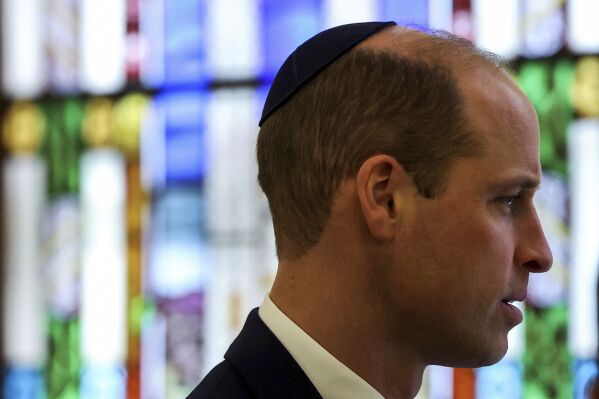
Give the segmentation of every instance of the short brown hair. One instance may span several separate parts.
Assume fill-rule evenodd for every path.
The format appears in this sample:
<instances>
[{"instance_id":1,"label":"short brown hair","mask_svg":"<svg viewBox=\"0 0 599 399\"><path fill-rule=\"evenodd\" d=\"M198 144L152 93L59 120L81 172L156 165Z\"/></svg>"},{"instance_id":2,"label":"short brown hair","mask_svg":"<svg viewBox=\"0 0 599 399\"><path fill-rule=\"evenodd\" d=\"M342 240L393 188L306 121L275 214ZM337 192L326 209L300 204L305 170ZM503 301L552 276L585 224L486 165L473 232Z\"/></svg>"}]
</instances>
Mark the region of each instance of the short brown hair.
<instances>
[{"instance_id":1,"label":"short brown hair","mask_svg":"<svg viewBox=\"0 0 599 399\"><path fill-rule=\"evenodd\" d=\"M343 180L355 175L364 161L375 154L387 154L393 156L411 176L421 195L431 199L445 190L445 177L454 159L480 154L482 148L469 129L463 110L464 101L452 69L441 62L432 62L416 57L400 56L394 53L355 48L325 69L265 121L260 131L257 142L258 180L268 200L273 220L278 256L293 259L305 254L320 238L330 214L334 194ZM497 58L482 52L466 41L444 33L442 37L432 38L449 52L456 47L467 55L461 58L467 63L473 59L484 60L498 67ZM428 49L437 54L439 49Z\"/></svg>"}]
</instances>

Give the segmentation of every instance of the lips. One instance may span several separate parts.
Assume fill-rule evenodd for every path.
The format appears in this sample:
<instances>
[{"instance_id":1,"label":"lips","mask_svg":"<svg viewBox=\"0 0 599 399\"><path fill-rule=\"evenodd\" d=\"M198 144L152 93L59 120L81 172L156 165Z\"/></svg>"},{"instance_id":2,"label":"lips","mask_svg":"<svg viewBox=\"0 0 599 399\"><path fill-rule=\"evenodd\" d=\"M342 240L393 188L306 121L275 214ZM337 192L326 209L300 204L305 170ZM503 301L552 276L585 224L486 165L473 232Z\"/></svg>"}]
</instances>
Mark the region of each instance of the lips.
<instances>
[{"instance_id":1,"label":"lips","mask_svg":"<svg viewBox=\"0 0 599 399\"><path fill-rule=\"evenodd\" d=\"M502 302L510 304L517 301L518 302L522 302L526 299L527 295L527 293L524 289L524 291L519 291L511 294L502 300Z\"/></svg>"},{"instance_id":2,"label":"lips","mask_svg":"<svg viewBox=\"0 0 599 399\"><path fill-rule=\"evenodd\" d=\"M523 315L521 311L518 307L514 302L522 302L526 299L527 295L527 290L526 289L514 290L501 301L503 305L501 307L504 311L504 313L508 318L513 326L517 325L523 321Z\"/></svg>"},{"instance_id":3,"label":"lips","mask_svg":"<svg viewBox=\"0 0 599 399\"><path fill-rule=\"evenodd\" d=\"M508 304L512 305L515 302L520 302L520 301L513 299L505 299L503 300L502 301L502 302Z\"/></svg>"},{"instance_id":4,"label":"lips","mask_svg":"<svg viewBox=\"0 0 599 399\"><path fill-rule=\"evenodd\" d=\"M502 302L501 307L504 313L509 320L511 325L514 326L522 322L523 320L523 315L521 311L518 307L512 303L516 301L520 301L525 299L526 295L515 295L505 298Z\"/></svg>"}]
</instances>

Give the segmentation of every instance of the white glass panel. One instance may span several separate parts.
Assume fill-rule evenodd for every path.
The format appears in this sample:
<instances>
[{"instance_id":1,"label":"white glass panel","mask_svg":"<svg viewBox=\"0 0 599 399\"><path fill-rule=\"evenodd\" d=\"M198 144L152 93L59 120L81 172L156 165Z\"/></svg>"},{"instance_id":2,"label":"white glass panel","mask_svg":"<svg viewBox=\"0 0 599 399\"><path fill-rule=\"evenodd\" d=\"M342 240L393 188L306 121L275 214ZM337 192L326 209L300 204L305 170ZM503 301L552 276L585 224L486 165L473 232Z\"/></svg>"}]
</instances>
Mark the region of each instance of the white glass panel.
<instances>
[{"instance_id":1,"label":"white glass panel","mask_svg":"<svg viewBox=\"0 0 599 399\"><path fill-rule=\"evenodd\" d=\"M570 237L568 233L567 220L567 203L568 189L566 181L562 177L544 172L541 185L535 196L534 203L545 235L553 256L553 267L546 273L535 273L530 275L528 290L528 301L538 307L558 306L566 303L568 287L567 279L569 262Z\"/></svg>"},{"instance_id":2,"label":"white glass panel","mask_svg":"<svg viewBox=\"0 0 599 399\"><path fill-rule=\"evenodd\" d=\"M79 22L78 3L76 0L54 0L47 2L46 6L45 15L46 20L45 43L47 59L47 76L49 90L60 93L72 93L77 90L78 57Z\"/></svg>"},{"instance_id":3,"label":"white glass panel","mask_svg":"<svg viewBox=\"0 0 599 399\"><path fill-rule=\"evenodd\" d=\"M572 259L570 285L570 317L569 330L570 348L575 358L591 358L597 355L597 328L596 291L597 273L599 261L599 197L599 119L588 119L575 121L569 129L569 153L571 180L570 179L571 201Z\"/></svg>"},{"instance_id":4,"label":"white glass panel","mask_svg":"<svg viewBox=\"0 0 599 399\"><path fill-rule=\"evenodd\" d=\"M120 364L124 361L126 352L126 288L125 217L125 168L122 156L115 151L106 149L90 151L83 155L81 162L81 192L83 223L82 270L82 294L81 311L82 335L81 339L83 362L88 365L112 367Z\"/></svg>"},{"instance_id":5,"label":"white glass panel","mask_svg":"<svg viewBox=\"0 0 599 399\"><path fill-rule=\"evenodd\" d=\"M552 55L562 48L564 43L565 27L565 19L562 1L552 0L523 0L523 6L522 23L523 31L522 54L528 57L546 57Z\"/></svg>"},{"instance_id":6,"label":"white glass panel","mask_svg":"<svg viewBox=\"0 0 599 399\"><path fill-rule=\"evenodd\" d=\"M254 150L258 131L257 122L258 109L257 96L253 90L219 90L210 97L206 114L206 137L208 165L206 178L207 228L212 236L252 234L260 225L257 212L264 197L256 181L257 173L257 164Z\"/></svg>"},{"instance_id":7,"label":"white glass panel","mask_svg":"<svg viewBox=\"0 0 599 399\"><path fill-rule=\"evenodd\" d=\"M261 58L259 23L259 2L251 0L218 0L207 3L206 48L210 73L214 79L239 79L256 77L262 69Z\"/></svg>"},{"instance_id":8,"label":"white glass panel","mask_svg":"<svg viewBox=\"0 0 599 399\"><path fill-rule=\"evenodd\" d=\"M41 93L46 82L43 43L42 0L2 0L2 19L1 23L3 46L2 63L3 86L5 93L16 98L28 98L33 97Z\"/></svg>"},{"instance_id":9,"label":"white glass panel","mask_svg":"<svg viewBox=\"0 0 599 399\"><path fill-rule=\"evenodd\" d=\"M519 51L520 44L519 29L519 0L506 0L499 2L495 0L474 0L472 6L474 25L474 39L479 46L507 58L512 58L516 57Z\"/></svg>"},{"instance_id":10,"label":"white glass panel","mask_svg":"<svg viewBox=\"0 0 599 399\"><path fill-rule=\"evenodd\" d=\"M46 356L45 323L40 248L42 210L45 196L45 168L42 160L34 156L19 156L6 161L4 165L4 207L3 211L4 221L5 252L4 257L4 323L4 353L10 366L28 368L42 367Z\"/></svg>"},{"instance_id":11,"label":"white glass panel","mask_svg":"<svg viewBox=\"0 0 599 399\"><path fill-rule=\"evenodd\" d=\"M250 311L255 308L260 306L267 293L262 282L263 274L259 271L264 267L257 262L259 255L258 247L254 245L242 244L234 245L220 245L214 248L215 262L210 272L210 283L207 287L206 296L206 331L205 335L206 349L206 365L207 371L222 360L222 356L241 329Z\"/></svg>"},{"instance_id":12,"label":"white glass panel","mask_svg":"<svg viewBox=\"0 0 599 399\"><path fill-rule=\"evenodd\" d=\"M207 370L219 363L230 344L241 329L245 316L241 312L241 296L238 284L239 276L235 276L236 268L235 263L240 260L238 247L230 246L220 246L214 248L214 264L210 271L210 282L207 286L206 297L206 329L204 338L206 343L206 354L205 362Z\"/></svg>"},{"instance_id":13,"label":"white glass panel","mask_svg":"<svg viewBox=\"0 0 599 399\"><path fill-rule=\"evenodd\" d=\"M443 30L451 32L453 28L453 4L452 0L429 0L429 27L432 29Z\"/></svg>"},{"instance_id":14,"label":"white glass panel","mask_svg":"<svg viewBox=\"0 0 599 399\"><path fill-rule=\"evenodd\" d=\"M599 15L599 2L596 0L569 0L567 4L568 28L568 43L571 50L575 52L584 53L594 53L599 52L599 25L598 21Z\"/></svg>"},{"instance_id":15,"label":"white glass panel","mask_svg":"<svg viewBox=\"0 0 599 399\"><path fill-rule=\"evenodd\" d=\"M440 366L428 366L427 368L429 385L428 389L429 391L429 399L453 399L453 368Z\"/></svg>"},{"instance_id":16,"label":"white glass panel","mask_svg":"<svg viewBox=\"0 0 599 399\"><path fill-rule=\"evenodd\" d=\"M79 279L80 269L80 229L81 223L79 199L76 194L68 194L53 200L46 210L44 235L46 250L46 255L44 261L44 273L48 310L54 314L63 317L69 317L78 312L80 297L80 283Z\"/></svg>"},{"instance_id":17,"label":"white glass panel","mask_svg":"<svg viewBox=\"0 0 599 399\"><path fill-rule=\"evenodd\" d=\"M81 9L80 66L79 64L80 85L83 90L97 94L114 92L120 90L126 82L126 34L125 1L115 0L82 0L80 5Z\"/></svg>"},{"instance_id":18,"label":"white glass panel","mask_svg":"<svg viewBox=\"0 0 599 399\"><path fill-rule=\"evenodd\" d=\"M508 336L508 350L505 357L506 360L520 360L523 353L525 349L525 321L509 331ZM524 304L521 302L515 302L514 304L524 315L525 313Z\"/></svg>"},{"instance_id":19,"label":"white glass panel","mask_svg":"<svg viewBox=\"0 0 599 399\"><path fill-rule=\"evenodd\" d=\"M324 25L323 29L325 29L340 25L357 22L362 22L378 20L379 11L377 7L377 2L373 0L326 0L323 5Z\"/></svg>"},{"instance_id":20,"label":"white glass panel","mask_svg":"<svg viewBox=\"0 0 599 399\"><path fill-rule=\"evenodd\" d=\"M142 330L141 371L141 382L140 393L141 399L166 399L166 379L167 375L166 362L167 351L166 334L167 325L164 316L157 311L153 316L151 320L144 320L145 324ZM223 352L221 355L221 362L222 358Z\"/></svg>"}]
</instances>

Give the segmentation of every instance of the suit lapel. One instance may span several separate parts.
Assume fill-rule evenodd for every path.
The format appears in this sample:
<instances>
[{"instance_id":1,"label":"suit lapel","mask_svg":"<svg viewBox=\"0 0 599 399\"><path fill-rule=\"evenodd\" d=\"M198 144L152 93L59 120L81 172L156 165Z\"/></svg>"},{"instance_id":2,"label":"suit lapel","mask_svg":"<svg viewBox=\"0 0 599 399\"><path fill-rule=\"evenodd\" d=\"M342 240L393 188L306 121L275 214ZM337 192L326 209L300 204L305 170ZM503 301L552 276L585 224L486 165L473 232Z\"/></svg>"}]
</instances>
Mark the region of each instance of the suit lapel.
<instances>
[{"instance_id":1,"label":"suit lapel","mask_svg":"<svg viewBox=\"0 0 599 399\"><path fill-rule=\"evenodd\" d=\"M318 399L323 399L314 386L293 358L260 318L257 308L251 311L242 330L225 355L225 359L231 362L257 396L261 399L287 398Z\"/></svg>"}]
</instances>

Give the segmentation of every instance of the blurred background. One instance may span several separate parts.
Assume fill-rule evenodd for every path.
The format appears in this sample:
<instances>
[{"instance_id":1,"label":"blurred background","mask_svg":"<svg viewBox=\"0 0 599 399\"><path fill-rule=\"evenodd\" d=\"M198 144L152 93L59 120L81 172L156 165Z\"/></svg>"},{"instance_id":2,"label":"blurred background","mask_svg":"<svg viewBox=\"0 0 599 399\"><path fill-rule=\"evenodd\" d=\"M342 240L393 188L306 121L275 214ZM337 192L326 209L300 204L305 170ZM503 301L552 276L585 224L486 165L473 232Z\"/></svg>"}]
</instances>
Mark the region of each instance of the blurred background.
<instances>
[{"instance_id":1,"label":"blurred background","mask_svg":"<svg viewBox=\"0 0 599 399\"><path fill-rule=\"evenodd\" d=\"M495 366L473 370L429 367L419 398L445 399L490 398L583 398L597 374L597 294L599 242L599 1L589 0L1 0L1 8L1 209L0 333L2 340L2 393L4 398L182 399L220 359L252 308L258 306L268 291L277 267L269 209L256 181L254 147L263 99L278 68L296 46L320 30L344 23L371 20L390 20L454 32L514 61L514 75L537 109L542 132L541 153L545 176L536 203L556 261L550 273L532 276L523 324L510 333L510 349L505 359Z\"/></svg>"}]
</instances>

